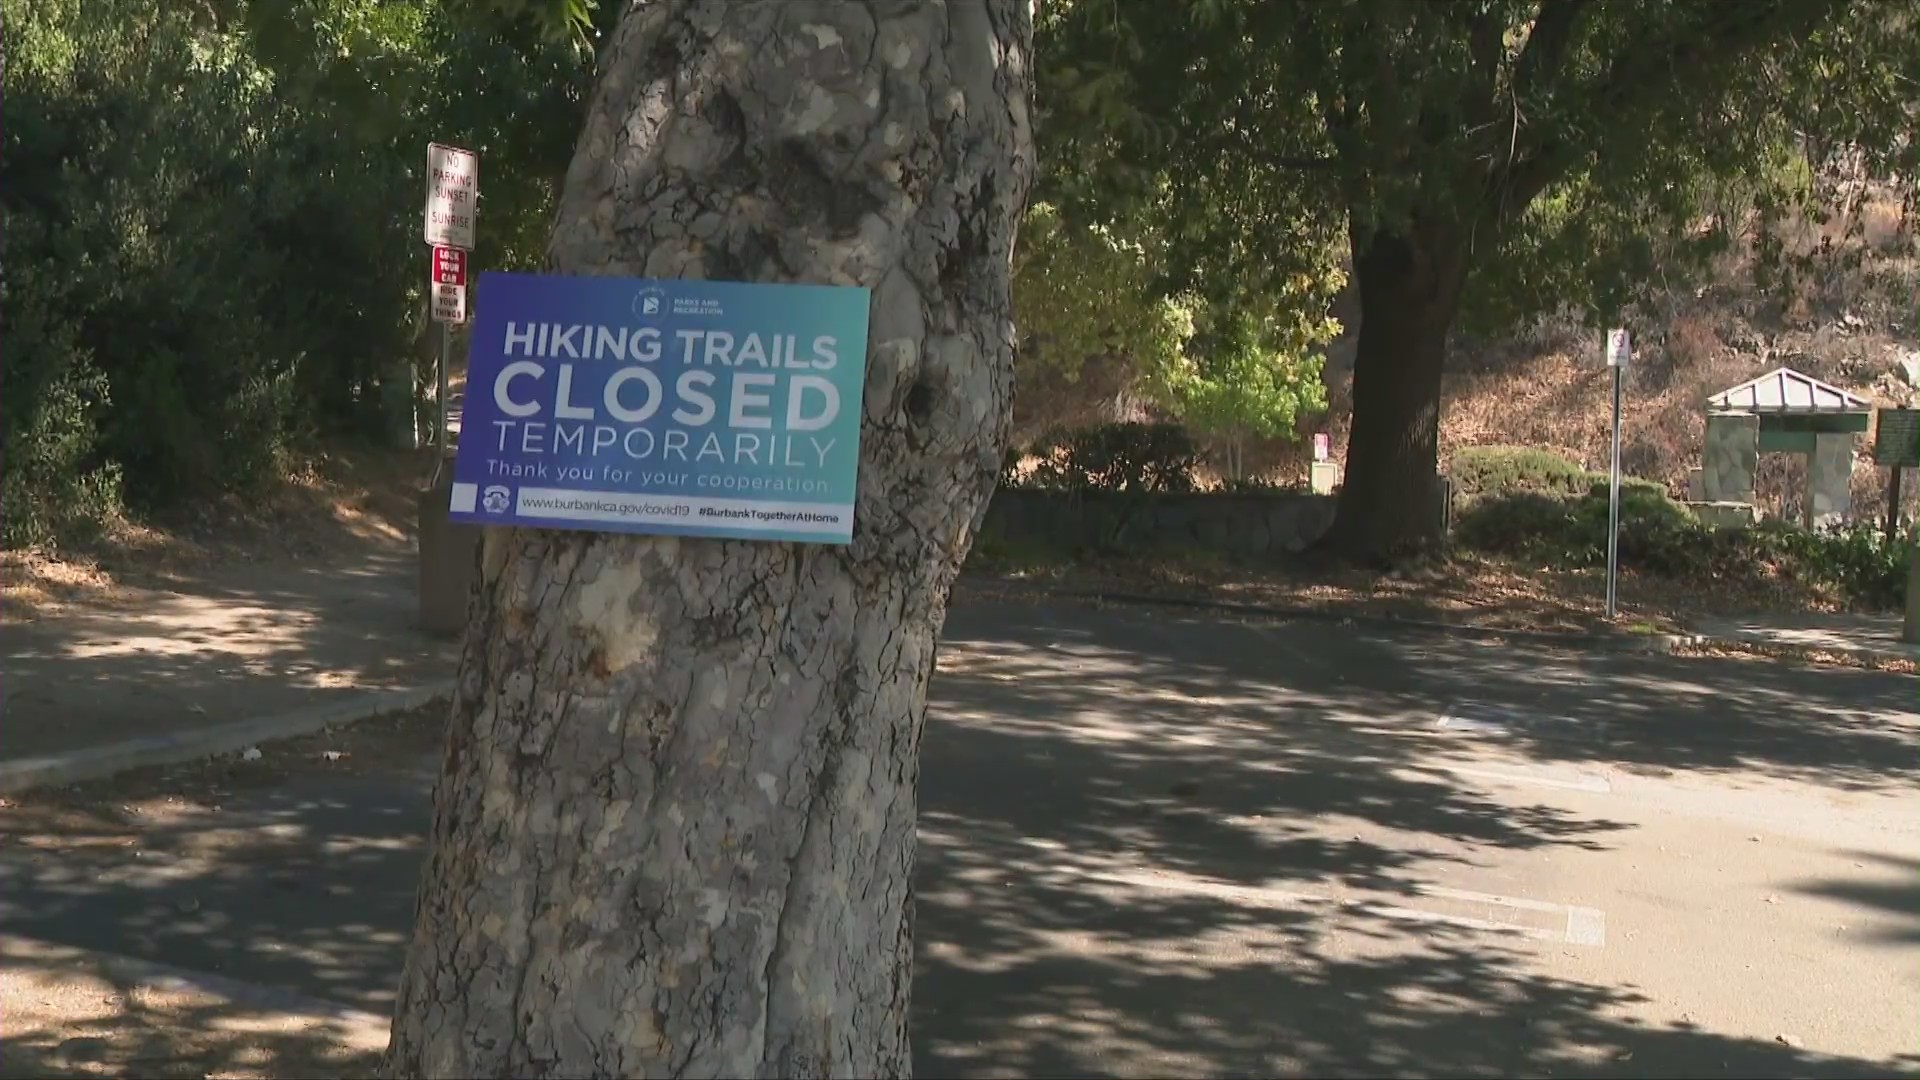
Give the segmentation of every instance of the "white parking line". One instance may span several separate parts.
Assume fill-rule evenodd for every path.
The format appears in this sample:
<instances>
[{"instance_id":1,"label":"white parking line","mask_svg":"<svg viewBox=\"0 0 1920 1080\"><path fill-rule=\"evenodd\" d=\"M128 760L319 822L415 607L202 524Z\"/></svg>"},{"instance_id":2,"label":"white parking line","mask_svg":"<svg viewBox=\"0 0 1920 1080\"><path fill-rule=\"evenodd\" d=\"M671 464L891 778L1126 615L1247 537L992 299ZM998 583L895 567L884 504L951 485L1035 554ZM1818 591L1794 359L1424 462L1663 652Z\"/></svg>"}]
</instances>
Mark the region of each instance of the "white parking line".
<instances>
[{"instance_id":1,"label":"white parking line","mask_svg":"<svg viewBox=\"0 0 1920 1080\"><path fill-rule=\"evenodd\" d=\"M1553 914L1565 913L1566 922L1564 931L1550 933L1549 937L1560 938L1572 944L1602 947L1605 942L1605 928L1604 913L1598 909L1460 890L1430 885L1417 886L1417 892L1439 898Z\"/></svg>"},{"instance_id":2,"label":"white parking line","mask_svg":"<svg viewBox=\"0 0 1920 1080\"><path fill-rule=\"evenodd\" d=\"M1539 941L1560 941L1563 935L1559 931L1472 917L1432 912L1395 905L1369 903L1356 904L1352 909L1381 917L1409 922L1448 925L1496 933L1508 933Z\"/></svg>"},{"instance_id":3,"label":"white parking line","mask_svg":"<svg viewBox=\"0 0 1920 1080\"><path fill-rule=\"evenodd\" d=\"M1585 772L1552 773L1519 772L1446 764L1436 766L1446 772L1462 777L1593 793L1611 793L1611 784L1605 777Z\"/></svg>"}]
</instances>

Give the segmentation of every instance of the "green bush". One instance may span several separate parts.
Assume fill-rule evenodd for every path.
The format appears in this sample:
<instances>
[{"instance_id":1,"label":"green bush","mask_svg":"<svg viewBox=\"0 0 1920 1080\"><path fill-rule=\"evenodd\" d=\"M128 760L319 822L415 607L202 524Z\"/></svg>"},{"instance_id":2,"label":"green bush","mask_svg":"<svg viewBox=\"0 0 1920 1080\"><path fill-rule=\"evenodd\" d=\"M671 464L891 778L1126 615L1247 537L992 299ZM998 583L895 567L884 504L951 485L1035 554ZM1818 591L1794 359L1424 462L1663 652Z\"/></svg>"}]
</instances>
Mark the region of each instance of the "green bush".
<instances>
[{"instance_id":1,"label":"green bush","mask_svg":"<svg viewBox=\"0 0 1920 1080\"><path fill-rule=\"evenodd\" d=\"M1196 485L1194 472L1201 461L1199 447L1179 424L1115 423L1054 434L1033 450L1040 459L1030 478L1033 487L1072 491L1095 490L1133 493L1194 491Z\"/></svg>"},{"instance_id":2,"label":"green bush","mask_svg":"<svg viewBox=\"0 0 1920 1080\"><path fill-rule=\"evenodd\" d=\"M1264 494L1305 491L1305 486L1298 482L1281 480L1266 476L1254 475L1222 480L1213 490L1220 493L1235 494Z\"/></svg>"},{"instance_id":3,"label":"green bush","mask_svg":"<svg viewBox=\"0 0 1920 1080\"><path fill-rule=\"evenodd\" d=\"M1467 447L1455 453L1448 472L1455 495L1467 501L1480 496L1524 492L1548 495L1577 496L1589 492L1593 476L1578 464L1549 451L1530 447L1504 446Z\"/></svg>"},{"instance_id":4,"label":"green bush","mask_svg":"<svg viewBox=\"0 0 1920 1080\"><path fill-rule=\"evenodd\" d=\"M1655 481L1633 476L1624 476L1620 479L1623 504L1630 500L1656 500L1663 503L1669 503L1677 510L1684 510L1677 504L1672 504L1665 485ZM1605 473L1587 473L1588 484L1584 493L1602 500L1608 499L1610 491L1610 477Z\"/></svg>"},{"instance_id":5,"label":"green bush","mask_svg":"<svg viewBox=\"0 0 1920 1080\"><path fill-rule=\"evenodd\" d=\"M1783 522L1770 522L1751 529L1715 530L1704 525L1655 484L1623 484L1618 548L1622 567L1670 579L1734 580L1774 573L1826 590L1849 605L1882 610L1897 608L1903 595L1906 559L1913 536L1888 544L1877 528L1862 522L1837 531L1811 532ZM1607 489L1602 484L1591 494L1578 498L1528 492L1482 497L1470 503L1457 520L1453 537L1462 546L1558 569L1578 569L1605 566L1608 517Z\"/></svg>"},{"instance_id":6,"label":"green bush","mask_svg":"<svg viewBox=\"0 0 1920 1080\"><path fill-rule=\"evenodd\" d=\"M1470 504L1456 522L1455 537L1462 545L1491 553L1531 559L1550 566L1569 568L1604 565L1610 507L1604 486L1596 493L1577 498L1527 491L1481 497ZM1639 484L1622 488L1619 545L1622 562L1657 574L1685 574L1704 566L1711 531L1656 485Z\"/></svg>"},{"instance_id":7,"label":"green bush","mask_svg":"<svg viewBox=\"0 0 1920 1080\"><path fill-rule=\"evenodd\" d=\"M0 534L8 544L34 543L116 512L120 493L141 508L163 508L221 492L248 491L280 475L289 447L310 432L372 431L378 423L379 380L410 345L420 259L405 226L417 209L396 194L411 189L405 159L319 104L310 108L252 54L247 36L196 27L191 10L149 0L0 0L9 36L4 91L8 120L0 132L0 261L7 269L0 295L7 317L7 357L0 375L0 419L6 429Z\"/></svg>"},{"instance_id":8,"label":"green bush","mask_svg":"<svg viewBox=\"0 0 1920 1080\"><path fill-rule=\"evenodd\" d=\"M1454 540L1462 546L1492 554L1521 558L1556 567L1580 567L1591 565L1594 555L1578 503L1551 495L1524 491L1475 499L1458 517L1454 526Z\"/></svg>"},{"instance_id":9,"label":"green bush","mask_svg":"<svg viewBox=\"0 0 1920 1080\"><path fill-rule=\"evenodd\" d=\"M1916 539L1911 531L1888 542L1880 526L1858 521L1834 530L1809 531L1785 522L1774 521L1734 534L1741 538L1739 556L1750 562L1770 562L1803 581L1828 588L1853 606L1877 610L1896 610L1903 602L1908 558Z\"/></svg>"}]
</instances>

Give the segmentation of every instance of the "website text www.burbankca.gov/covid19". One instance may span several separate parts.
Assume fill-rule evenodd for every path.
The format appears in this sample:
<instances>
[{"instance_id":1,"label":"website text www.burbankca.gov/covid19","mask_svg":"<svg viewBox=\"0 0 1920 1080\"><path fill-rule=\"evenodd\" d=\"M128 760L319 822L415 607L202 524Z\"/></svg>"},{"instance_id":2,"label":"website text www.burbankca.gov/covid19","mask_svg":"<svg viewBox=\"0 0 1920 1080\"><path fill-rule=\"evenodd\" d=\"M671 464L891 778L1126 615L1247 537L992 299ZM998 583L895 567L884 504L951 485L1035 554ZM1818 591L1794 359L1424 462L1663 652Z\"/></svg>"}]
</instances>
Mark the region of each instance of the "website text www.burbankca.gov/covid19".
<instances>
[{"instance_id":1,"label":"website text www.burbankca.gov/covid19","mask_svg":"<svg viewBox=\"0 0 1920 1080\"><path fill-rule=\"evenodd\" d=\"M829 531L843 530L853 511L851 506L765 503L730 499L681 499L553 489L520 489L515 500L518 516L573 521L619 521L667 524L694 518L709 522L732 521L751 527Z\"/></svg>"}]
</instances>

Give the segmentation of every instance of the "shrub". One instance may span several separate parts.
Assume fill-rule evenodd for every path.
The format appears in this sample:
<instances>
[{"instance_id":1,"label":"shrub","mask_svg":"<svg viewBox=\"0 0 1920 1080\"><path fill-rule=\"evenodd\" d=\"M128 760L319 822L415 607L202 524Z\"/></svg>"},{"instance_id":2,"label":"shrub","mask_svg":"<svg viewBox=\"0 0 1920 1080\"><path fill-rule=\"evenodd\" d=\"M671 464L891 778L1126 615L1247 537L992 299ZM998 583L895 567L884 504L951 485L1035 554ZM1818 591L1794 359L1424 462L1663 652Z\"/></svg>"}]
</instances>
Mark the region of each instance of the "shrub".
<instances>
[{"instance_id":1,"label":"shrub","mask_svg":"<svg viewBox=\"0 0 1920 1080\"><path fill-rule=\"evenodd\" d=\"M1579 504L1563 498L1534 492L1523 491L1476 499L1459 515L1454 528L1454 540L1463 546L1488 553L1526 559L1557 567L1581 567L1593 564L1595 556L1579 512ZM1599 557L1604 558L1604 537Z\"/></svg>"},{"instance_id":2,"label":"shrub","mask_svg":"<svg viewBox=\"0 0 1920 1080\"><path fill-rule=\"evenodd\" d=\"M1095 490L1133 493L1193 491L1196 486L1194 472L1200 461L1200 451L1191 436L1179 425L1150 423L1114 423L1055 434L1034 449L1040 460L1032 475L1032 486L1067 491Z\"/></svg>"},{"instance_id":3,"label":"shrub","mask_svg":"<svg viewBox=\"0 0 1920 1080\"><path fill-rule=\"evenodd\" d=\"M1654 484L1623 485L1618 545L1621 566L1660 577L1726 581L1774 574L1803 582L1855 607L1885 610L1896 608L1904 595L1906 563L1914 536L1888 543L1877 528L1863 522L1838 530L1813 533L1784 522L1770 522L1752 529L1714 530L1705 526ZM1605 485L1597 485L1594 493L1577 499L1525 491L1484 497L1471 502L1456 522L1454 540L1466 547L1558 569L1596 568L1605 565L1608 513Z\"/></svg>"},{"instance_id":4,"label":"shrub","mask_svg":"<svg viewBox=\"0 0 1920 1080\"><path fill-rule=\"evenodd\" d=\"M1463 545L1491 553L1527 558L1553 567L1572 568L1605 564L1609 508L1605 485L1597 485L1595 492L1578 498L1528 491L1482 497L1471 503L1456 522L1455 537ZM1622 563L1655 573L1687 573L1704 565L1710 531L1655 484L1623 485L1619 547Z\"/></svg>"},{"instance_id":5,"label":"shrub","mask_svg":"<svg viewBox=\"0 0 1920 1080\"><path fill-rule=\"evenodd\" d=\"M1453 456L1449 470L1455 494L1465 500L1481 496L1526 492L1549 495L1575 496L1587 493L1591 486L1591 475L1578 464L1549 451L1531 447L1488 446L1463 448Z\"/></svg>"},{"instance_id":6,"label":"shrub","mask_svg":"<svg viewBox=\"0 0 1920 1080\"><path fill-rule=\"evenodd\" d=\"M1771 562L1801 580L1828 589L1852 606L1878 610L1897 610L1905 596L1906 563L1916 539L1911 531L1888 542L1879 526L1858 521L1834 530L1810 531L1776 520L1739 534L1743 541L1739 553L1748 563Z\"/></svg>"},{"instance_id":7,"label":"shrub","mask_svg":"<svg viewBox=\"0 0 1920 1080\"><path fill-rule=\"evenodd\" d=\"M1222 480L1213 491L1229 494L1263 494L1302 491L1304 486L1296 481L1286 481L1263 475L1248 475Z\"/></svg>"}]
</instances>

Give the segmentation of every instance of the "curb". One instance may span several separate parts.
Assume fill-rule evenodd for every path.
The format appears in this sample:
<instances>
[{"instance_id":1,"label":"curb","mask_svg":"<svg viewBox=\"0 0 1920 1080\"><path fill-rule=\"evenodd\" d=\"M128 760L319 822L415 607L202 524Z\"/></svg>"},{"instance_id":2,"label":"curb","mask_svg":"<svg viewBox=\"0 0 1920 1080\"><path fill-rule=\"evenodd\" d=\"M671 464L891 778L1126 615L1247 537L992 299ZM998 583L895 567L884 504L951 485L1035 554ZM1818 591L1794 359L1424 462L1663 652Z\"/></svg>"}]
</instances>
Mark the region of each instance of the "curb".
<instances>
[{"instance_id":1,"label":"curb","mask_svg":"<svg viewBox=\"0 0 1920 1080\"><path fill-rule=\"evenodd\" d=\"M1206 599L1106 591L1043 588L1035 591L1048 596L1108 603L1174 607L1276 618L1307 619L1372 626L1387 629L1434 633L1492 641L1515 641L1544 646L1637 654L1669 654L1713 644L1715 639L1693 634L1628 635L1615 633L1541 631L1470 626L1423 620L1310 608L1252 604Z\"/></svg>"},{"instance_id":2,"label":"curb","mask_svg":"<svg viewBox=\"0 0 1920 1080\"><path fill-rule=\"evenodd\" d=\"M1689 650L1713 650L1829 668L1835 667L1900 674L1912 674L1899 665L1916 663L1916 656L1910 653L1890 654L1880 651L1851 648L1822 648L1818 646L1761 641L1739 636L1693 635L1683 639L1673 650L1677 653L1690 656Z\"/></svg>"},{"instance_id":3,"label":"curb","mask_svg":"<svg viewBox=\"0 0 1920 1080\"><path fill-rule=\"evenodd\" d=\"M409 690L377 692L342 702L163 736L146 737L54 754L0 762L0 794L11 794L37 788L94 780L140 767L174 764L236 751L261 742L296 737L390 713L415 709L452 692L454 680L444 680Z\"/></svg>"},{"instance_id":4,"label":"curb","mask_svg":"<svg viewBox=\"0 0 1920 1080\"><path fill-rule=\"evenodd\" d=\"M1743 638L1698 633L1632 634L1598 632L1560 632L1480 627L1388 616L1194 598L1096 590L1038 588L1034 593L1063 599L1134 605L1171 607L1282 619L1306 619L1371 626L1382 629L1441 634L1484 641L1508 642L1618 654L1690 657L1697 650L1720 650L1820 666L1888 670L1882 665L1910 658L1853 650L1824 650L1811 647L1758 642Z\"/></svg>"}]
</instances>

